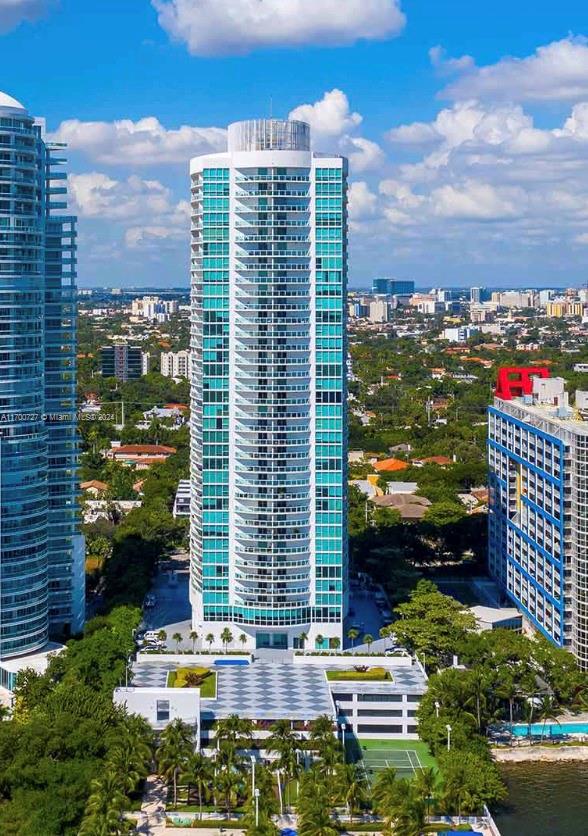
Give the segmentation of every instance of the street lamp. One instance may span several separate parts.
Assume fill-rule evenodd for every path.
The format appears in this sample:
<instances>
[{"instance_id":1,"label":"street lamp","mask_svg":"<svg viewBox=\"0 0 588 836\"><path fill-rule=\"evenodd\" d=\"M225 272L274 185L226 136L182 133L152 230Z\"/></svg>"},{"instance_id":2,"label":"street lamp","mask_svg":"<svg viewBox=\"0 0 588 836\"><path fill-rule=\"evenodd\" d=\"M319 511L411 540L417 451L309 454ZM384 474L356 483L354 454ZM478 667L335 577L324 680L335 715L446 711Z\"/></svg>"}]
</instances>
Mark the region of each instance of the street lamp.
<instances>
[{"instance_id":1,"label":"street lamp","mask_svg":"<svg viewBox=\"0 0 588 836\"><path fill-rule=\"evenodd\" d=\"M254 755L250 756L252 771L252 796L256 795L255 794L256 789L255 784L255 777L256 759Z\"/></svg>"},{"instance_id":2,"label":"street lamp","mask_svg":"<svg viewBox=\"0 0 588 836\"><path fill-rule=\"evenodd\" d=\"M449 724L446 725L447 735L447 750L450 751L451 749L451 736L452 726Z\"/></svg>"},{"instance_id":3,"label":"street lamp","mask_svg":"<svg viewBox=\"0 0 588 836\"><path fill-rule=\"evenodd\" d=\"M129 663L131 662L131 658L130 656L126 659L125 664L125 688L128 688L128 683Z\"/></svg>"},{"instance_id":4,"label":"street lamp","mask_svg":"<svg viewBox=\"0 0 588 836\"><path fill-rule=\"evenodd\" d=\"M342 737L342 742L343 748L345 751L345 738L346 724L344 721L341 725Z\"/></svg>"},{"instance_id":5,"label":"street lamp","mask_svg":"<svg viewBox=\"0 0 588 836\"><path fill-rule=\"evenodd\" d=\"M260 827L259 826L259 801L260 791L257 787L254 792L255 806L255 820L256 828Z\"/></svg>"},{"instance_id":6,"label":"street lamp","mask_svg":"<svg viewBox=\"0 0 588 836\"><path fill-rule=\"evenodd\" d=\"M434 705L436 713L436 717L438 720L439 716L440 702L437 700L435 700Z\"/></svg>"}]
</instances>

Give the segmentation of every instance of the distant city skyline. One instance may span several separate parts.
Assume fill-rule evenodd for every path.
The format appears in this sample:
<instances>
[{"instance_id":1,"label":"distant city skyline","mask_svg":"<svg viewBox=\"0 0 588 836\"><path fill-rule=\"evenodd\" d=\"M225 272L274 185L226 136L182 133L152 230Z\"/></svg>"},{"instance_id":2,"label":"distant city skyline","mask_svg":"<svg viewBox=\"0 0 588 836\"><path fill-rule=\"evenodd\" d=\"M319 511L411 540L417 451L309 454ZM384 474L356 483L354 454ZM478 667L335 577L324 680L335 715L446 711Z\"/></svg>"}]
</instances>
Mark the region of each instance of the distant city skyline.
<instances>
[{"instance_id":1,"label":"distant city skyline","mask_svg":"<svg viewBox=\"0 0 588 836\"><path fill-rule=\"evenodd\" d=\"M586 289L587 282L558 284L554 283L537 284L527 283L480 284L428 283L420 283L416 281L415 286L415 293L429 291L435 288L449 289L466 293L473 287L481 287L490 292L494 291L515 290L545 290L564 291L569 288ZM189 295L191 287L176 284L164 285L143 285L139 284L121 285L95 285L84 285L80 290L108 293L114 290L119 290L126 294L157 293L167 294L172 293ZM371 282L364 285L354 284L350 279L347 292L372 294Z\"/></svg>"},{"instance_id":2,"label":"distant city skyline","mask_svg":"<svg viewBox=\"0 0 588 836\"><path fill-rule=\"evenodd\" d=\"M588 274L588 166L588 50L585 9L580 0L562 0L558 5L500 0L464 15L462 0L448 0L432 12L430 1L362 0L298 0L296 16L287 0L267 0L258 6L245 0L140 0L123 4L118 0L16 0L0 8L0 37L3 53L3 89L46 117L49 137L69 144L71 210L79 215L80 285L174 285L188 270L189 197L185 177L190 157L224 149L226 123L260 114L303 119L311 124L318 148L350 158L350 284L366 287L377 273L437 286L474 285L505 287L581 285ZM66 65L53 59L66 54Z\"/></svg>"}]
</instances>

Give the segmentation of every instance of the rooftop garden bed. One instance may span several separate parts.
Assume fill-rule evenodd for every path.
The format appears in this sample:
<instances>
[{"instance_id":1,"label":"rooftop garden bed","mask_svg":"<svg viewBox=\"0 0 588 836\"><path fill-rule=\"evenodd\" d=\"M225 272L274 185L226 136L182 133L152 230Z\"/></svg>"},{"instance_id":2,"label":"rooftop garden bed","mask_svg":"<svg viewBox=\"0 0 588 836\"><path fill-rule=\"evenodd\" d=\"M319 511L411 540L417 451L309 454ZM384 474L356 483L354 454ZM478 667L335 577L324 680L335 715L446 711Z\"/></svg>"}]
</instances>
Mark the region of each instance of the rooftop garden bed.
<instances>
[{"instance_id":1,"label":"rooftop garden bed","mask_svg":"<svg viewBox=\"0 0 588 836\"><path fill-rule=\"evenodd\" d=\"M348 670L330 670L326 671L326 676L329 681L389 681L393 681L393 677L389 671L381 667L375 667L369 668L357 666L356 668Z\"/></svg>"},{"instance_id":2,"label":"rooftop garden bed","mask_svg":"<svg viewBox=\"0 0 588 836\"><path fill-rule=\"evenodd\" d=\"M176 670L172 671L168 674L167 687L176 688L200 688L200 694L201 698L215 698L216 694L216 673L208 668L200 667L181 667Z\"/></svg>"}]
</instances>

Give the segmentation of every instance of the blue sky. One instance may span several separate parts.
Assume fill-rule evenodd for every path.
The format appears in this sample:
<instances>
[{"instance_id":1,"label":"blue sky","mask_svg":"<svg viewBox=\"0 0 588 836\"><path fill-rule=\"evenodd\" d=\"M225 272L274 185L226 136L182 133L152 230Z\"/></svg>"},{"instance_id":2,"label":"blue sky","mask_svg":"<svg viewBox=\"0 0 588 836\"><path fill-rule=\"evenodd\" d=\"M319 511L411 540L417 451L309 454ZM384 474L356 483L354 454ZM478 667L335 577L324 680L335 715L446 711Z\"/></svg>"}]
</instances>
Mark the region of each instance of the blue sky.
<instances>
[{"instance_id":1,"label":"blue sky","mask_svg":"<svg viewBox=\"0 0 588 836\"><path fill-rule=\"evenodd\" d=\"M368 284L374 272L416 280L419 285L485 283L491 285L584 284L588 276L588 49L588 8L579 0L476 3L459 0L186 0L0 0L1 89L20 99L33 114L46 116L49 134L70 144L72 207L80 217L79 285L187 285L187 166L190 155L222 147L224 126L232 120L262 115L296 116L310 120L316 147L351 156L351 285Z\"/></svg>"}]
</instances>

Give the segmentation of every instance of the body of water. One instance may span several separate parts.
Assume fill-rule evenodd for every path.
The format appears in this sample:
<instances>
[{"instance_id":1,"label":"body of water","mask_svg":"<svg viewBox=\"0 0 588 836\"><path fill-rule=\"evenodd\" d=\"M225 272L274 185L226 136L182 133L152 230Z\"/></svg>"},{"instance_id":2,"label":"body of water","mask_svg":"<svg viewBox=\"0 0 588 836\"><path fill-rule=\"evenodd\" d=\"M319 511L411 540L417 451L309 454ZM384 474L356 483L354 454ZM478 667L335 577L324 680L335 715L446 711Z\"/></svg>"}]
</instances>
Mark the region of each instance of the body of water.
<instances>
[{"instance_id":1,"label":"body of water","mask_svg":"<svg viewBox=\"0 0 588 836\"><path fill-rule=\"evenodd\" d=\"M535 762L520 764L501 764L500 768L509 790L509 800L506 808L494 816L502 836L585 836L588 832L588 762L552 763Z\"/></svg>"}]
</instances>

